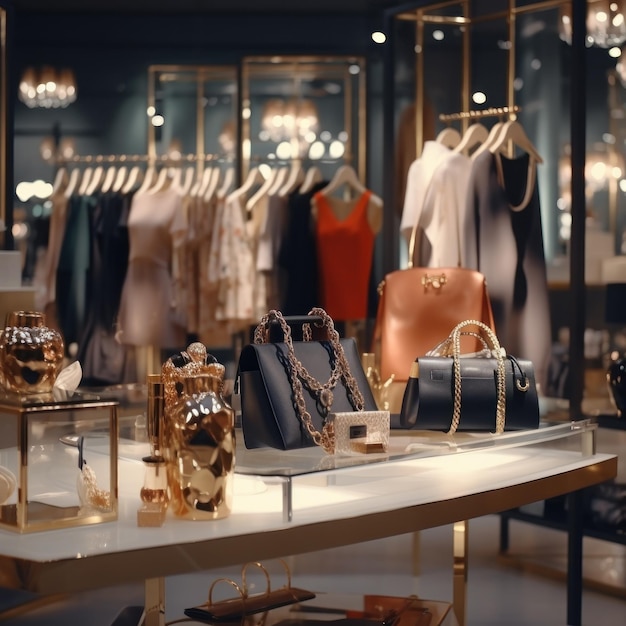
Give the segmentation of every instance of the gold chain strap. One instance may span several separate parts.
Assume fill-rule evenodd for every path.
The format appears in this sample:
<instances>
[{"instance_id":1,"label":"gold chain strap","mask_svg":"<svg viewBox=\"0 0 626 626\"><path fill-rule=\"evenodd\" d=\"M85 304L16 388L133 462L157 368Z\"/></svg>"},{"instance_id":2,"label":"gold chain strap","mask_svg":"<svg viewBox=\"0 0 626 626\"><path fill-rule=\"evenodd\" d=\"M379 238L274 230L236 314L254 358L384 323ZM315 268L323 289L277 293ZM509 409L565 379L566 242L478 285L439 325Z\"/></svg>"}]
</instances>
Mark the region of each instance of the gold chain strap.
<instances>
[{"instance_id":1,"label":"gold chain strap","mask_svg":"<svg viewBox=\"0 0 626 626\"><path fill-rule=\"evenodd\" d=\"M454 434L459 426L461 410L461 391L460 350L461 328L470 325L474 325L480 328L485 334L490 342L492 351L497 361L497 377L496 381L497 393L496 418L496 434L504 433L506 409L505 364L501 346L495 334L489 326L477 320L467 320L458 324L451 333L453 344L454 401L452 422L448 434Z\"/></svg>"},{"instance_id":2,"label":"gold chain strap","mask_svg":"<svg viewBox=\"0 0 626 626\"><path fill-rule=\"evenodd\" d=\"M332 319L322 308L313 308L308 315L322 317L322 322L319 327L325 327L334 353L329 380L322 384L313 377L295 355L291 330L280 311L272 310L262 318L254 333L254 343L268 343L269 324L273 319L280 325L287 350L287 358L289 362L289 377L294 394L295 406L299 418L314 442L328 453L333 455L335 446L334 422L325 420L321 432L314 427L311 416L305 404L303 386L315 396L323 411L328 414L334 400L332 391L341 377L347 390L350 402L355 411L362 411L364 407L364 399L351 370ZM311 340L310 324L305 324L303 334L305 341Z\"/></svg>"}]
</instances>

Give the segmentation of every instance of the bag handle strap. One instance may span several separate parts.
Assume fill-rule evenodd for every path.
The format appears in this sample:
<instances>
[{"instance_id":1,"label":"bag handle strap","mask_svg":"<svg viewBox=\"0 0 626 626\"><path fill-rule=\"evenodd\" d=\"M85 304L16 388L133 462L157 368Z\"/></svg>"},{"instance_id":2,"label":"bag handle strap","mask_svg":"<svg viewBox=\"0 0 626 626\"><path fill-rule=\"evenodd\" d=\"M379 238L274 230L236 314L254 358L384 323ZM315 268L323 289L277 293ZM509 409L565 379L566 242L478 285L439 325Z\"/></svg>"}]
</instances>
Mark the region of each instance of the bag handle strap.
<instances>
[{"instance_id":1,"label":"bag handle strap","mask_svg":"<svg viewBox=\"0 0 626 626\"><path fill-rule=\"evenodd\" d=\"M461 410L461 356L460 345L463 328L467 326L476 326L484 333L491 348L493 354L497 361L496 380L497 401L496 408L496 435L504 432L506 413L506 397L504 352L497 337L490 327L478 320L466 320L456 325L450 335L452 339L453 349L453 364L454 392L453 415L451 424L448 434L454 434L458 428L460 420Z\"/></svg>"}]
</instances>

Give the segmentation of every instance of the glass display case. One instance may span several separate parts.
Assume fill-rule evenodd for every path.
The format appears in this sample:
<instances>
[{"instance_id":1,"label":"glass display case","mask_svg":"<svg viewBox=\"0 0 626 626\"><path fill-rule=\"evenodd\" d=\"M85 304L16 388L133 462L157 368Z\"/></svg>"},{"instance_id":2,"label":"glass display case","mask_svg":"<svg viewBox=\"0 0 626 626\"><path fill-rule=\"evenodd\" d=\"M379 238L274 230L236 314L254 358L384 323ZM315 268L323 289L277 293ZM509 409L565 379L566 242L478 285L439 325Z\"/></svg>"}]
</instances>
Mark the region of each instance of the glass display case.
<instances>
[{"instance_id":1,"label":"glass display case","mask_svg":"<svg viewBox=\"0 0 626 626\"><path fill-rule=\"evenodd\" d=\"M88 393L67 393L20 395L0 391L0 528L20 532L40 531L116 520L118 512L118 402Z\"/></svg>"}]
</instances>

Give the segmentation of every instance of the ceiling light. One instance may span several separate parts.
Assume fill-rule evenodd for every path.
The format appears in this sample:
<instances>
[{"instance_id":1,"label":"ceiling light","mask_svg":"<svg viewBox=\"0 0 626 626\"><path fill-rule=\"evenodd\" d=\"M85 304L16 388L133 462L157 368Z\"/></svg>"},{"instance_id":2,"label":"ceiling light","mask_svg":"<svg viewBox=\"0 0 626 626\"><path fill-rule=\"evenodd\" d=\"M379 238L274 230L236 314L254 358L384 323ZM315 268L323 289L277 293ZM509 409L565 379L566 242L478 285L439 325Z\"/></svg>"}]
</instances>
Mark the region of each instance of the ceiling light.
<instances>
[{"instance_id":1,"label":"ceiling light","mask_svg":"<svg viewBox=\"0 0 626 626\"><path fill-rule=\"evenodd\" d=\"M49 66L45 66L39 70L29 67L25 70L20 81L18 95L20 100L30 108L64 108L75 101L77 96L77 90L75 78L72 70L68 69L57 70Z\"/></svg>"}]
</instances>

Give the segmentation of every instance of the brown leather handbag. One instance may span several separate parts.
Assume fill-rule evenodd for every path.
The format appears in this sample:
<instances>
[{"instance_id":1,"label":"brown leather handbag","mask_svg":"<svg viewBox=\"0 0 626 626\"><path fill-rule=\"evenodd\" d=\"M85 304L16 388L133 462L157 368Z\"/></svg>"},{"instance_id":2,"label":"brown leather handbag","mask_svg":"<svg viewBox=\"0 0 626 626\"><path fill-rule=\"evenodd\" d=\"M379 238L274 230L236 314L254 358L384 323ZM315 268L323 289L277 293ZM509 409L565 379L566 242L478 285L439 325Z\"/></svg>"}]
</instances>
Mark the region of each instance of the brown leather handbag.
<instances>
[{"instance_id":1,"label":"brown leather handbag","mask_svg":"<svg viewBox=\"0 0 626 626\"><path fill-rule=\"evenodd\" d=\"M438 268L412 267L388 273L378 288L379 298L373 338L374 345L372 349L378 356L378 368L382 380L387 380L394 374L394 380L406 383L413 363L416 358L423 355L448 337L451 329L464 320L475 319L484 323L496 332L485 276L477 271L460 267ZM463 350L469 352L481 349L479 340L473 337L464 337Z\"/></svg>"}]
</instances>

